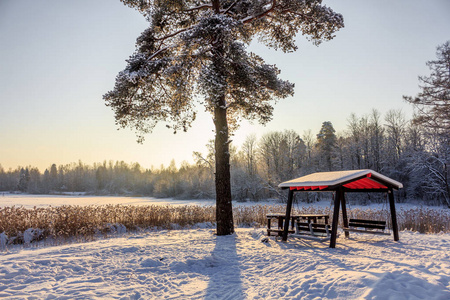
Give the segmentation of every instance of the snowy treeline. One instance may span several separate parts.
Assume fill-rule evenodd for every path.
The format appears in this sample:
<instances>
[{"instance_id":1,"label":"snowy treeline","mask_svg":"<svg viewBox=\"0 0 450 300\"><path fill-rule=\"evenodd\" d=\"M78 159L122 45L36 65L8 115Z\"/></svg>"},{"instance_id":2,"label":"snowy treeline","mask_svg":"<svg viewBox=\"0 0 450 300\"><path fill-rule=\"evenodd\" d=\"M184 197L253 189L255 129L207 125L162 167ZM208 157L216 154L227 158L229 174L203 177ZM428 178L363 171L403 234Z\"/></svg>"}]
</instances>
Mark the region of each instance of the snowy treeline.
<instances>
[{"instance_id":1,"label":"snowy treeline","mask_svg":"<svg viewBox=\"0 0 450 300\"><path fill-rule=\"evenodd\" d=\"M383 116L374 109L370 114L359 116L352 114L348 117L348 125L345 131L336 133L331 122L324 122L318 133L312 133L310 129L301 133L290 130L269 132L259 137L253 134L248 135L244 143L239 147L231 147L232 181L232 193L235 200L257 200L274 197L284 197L277 186L280 182L314 172L321 171L352 169L372 169L404 183L405 188L400 191L399 198L403 201L410 199L420 199L437 204L448 204L448 175L449 145L440 140L440 136L413 124L405 118L401 111L391 110ZM178 168L174 161L167 167L144 169L138 163L128 164L124 162L106 162L87 165L81 162L57 166L53 164L42 173L36 168L31 166L5 170L0 165L0 191L16 191L36 193L83 192L98 194L126 194L162 197L195 198L214 198L214 157L212 141L204 153L198 152L193 153L195 163L191 164L184 162ZM304 194L305 200L311 201L313 195Z\"/></svg>"}]
</instances>

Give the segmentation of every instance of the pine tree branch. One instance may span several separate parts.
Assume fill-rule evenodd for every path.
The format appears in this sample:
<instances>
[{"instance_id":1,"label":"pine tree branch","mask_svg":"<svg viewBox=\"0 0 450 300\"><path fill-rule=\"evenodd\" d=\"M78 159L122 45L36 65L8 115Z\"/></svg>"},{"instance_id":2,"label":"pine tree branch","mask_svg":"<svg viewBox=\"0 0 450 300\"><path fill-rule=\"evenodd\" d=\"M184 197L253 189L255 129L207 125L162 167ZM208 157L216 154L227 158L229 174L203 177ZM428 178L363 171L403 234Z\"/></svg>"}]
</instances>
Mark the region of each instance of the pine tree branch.
<instances>
[{"instance_id":1,"label":"pine tree branch","mask_svg":"<svg viewBox=\"0 0 450 300\"><path fill-rule=\"evenodd\" d=\"M155 41L163 41L167 39L175 36L186 31L190 30L193 27L189 27L189 28L182 29L175 32L171 34L165 35L165 36L160 38L156 38Z\"/></svg>"},{"instance_id":2,"label":"pine tree branch","mask_svg":"<svg viewBox=\"0 0 450 300\"><path fill-rule=\"evenodd\" d=\"M189 8L191 9L183 10L186 12L190 12L203 9L208 9L214 7L210 4L203 4L205 5L201 5L196 7Z\"/></svg>"},{"instance_id":3,"label":"pine tree branch","mask_svg":"<svg viewBox=\"0 0 450 300\"><path fill-rule=\"evenodd\" d=\"M163 48L160 49L153 54L147 59L150 60L151 60L159 54L175 46L173 45L169 46L167 46Z\"/></svg>"},{"instance_id":4,"label":"pine tree branch","mask_svg":"<svg viewBox=\"0 0 450 300\"><path fill-rule=\"evenodd\" d=\"M253 16L249 16L241 20L242 23L245 24L250 23L255 20L263 17L267 15L275 9L277 3L276 0L272 0L272 4L271 4L270 8L269 8L263 12L259 14Z\"/></svg>"},{"instance_id":5,"label":"pine tree branch","mask_svg":"<svg viewBox=\"0 0 450 300\"><path fill-rule=\"evenodd\" d=\"M228 14L230 11L240 0L236 0L233 4L224 11L223 12L224 14Z\"/></svg>"}]
</instances>

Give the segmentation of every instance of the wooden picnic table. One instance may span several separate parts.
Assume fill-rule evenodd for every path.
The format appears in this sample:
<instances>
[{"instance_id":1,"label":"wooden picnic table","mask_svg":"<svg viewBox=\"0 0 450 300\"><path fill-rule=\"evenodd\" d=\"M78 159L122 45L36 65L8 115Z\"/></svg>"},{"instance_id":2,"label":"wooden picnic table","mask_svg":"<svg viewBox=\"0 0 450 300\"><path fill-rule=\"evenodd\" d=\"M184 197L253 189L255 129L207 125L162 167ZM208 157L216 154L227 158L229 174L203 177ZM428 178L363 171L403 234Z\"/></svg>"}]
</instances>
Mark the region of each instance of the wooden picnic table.
<instances>
[{"instance_id":1,"label":"wooden picnic table","mask_svg":"<svg viewBox=\"0 0 450 300\"><path fill-rule=\"evenodd\" d=\"M274 232L277 233L278 236L282 236L284 226L284 222L286 217L286 215L282 213L271 213L266 215L267 219L267 233L269 237L273 231ZM287 232L291 233L295 233L294 227L294 223L298 216L294 215L291 215L291 229ZM272 219L277 221L277 228L272 228L271 223Z\"/></svg>"}]
</instances>

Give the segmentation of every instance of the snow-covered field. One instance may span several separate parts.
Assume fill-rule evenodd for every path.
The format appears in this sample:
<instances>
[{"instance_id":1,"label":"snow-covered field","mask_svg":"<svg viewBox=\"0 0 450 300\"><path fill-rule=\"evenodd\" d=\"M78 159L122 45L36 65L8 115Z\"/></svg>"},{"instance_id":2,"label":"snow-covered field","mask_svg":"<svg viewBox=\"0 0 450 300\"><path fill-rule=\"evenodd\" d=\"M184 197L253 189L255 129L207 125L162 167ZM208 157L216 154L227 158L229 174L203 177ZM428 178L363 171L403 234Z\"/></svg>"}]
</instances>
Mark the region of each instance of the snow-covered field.
<instances>
[{"instance_id":1,"label":"snow-covered field","mask_svg":"<svg viewBox=\"0 0 450 300\"><path fill-rule=\"evenodd\" d=\"M402 232L400 242L394 242L391 238L357 235L350 239L338 238L337 249L330 249L326 243L292 239L285 243L277 242L272 238L266 243L260 241L264 236L264 229L238 228L235 235L216 237L213 229L200 228L196 229L152 232L133 234L87 243L25 249L14 249L0 255L0 297L39 299L98 299L102 298L123 299L439 299L450 300L450 234L430 235Z\"/></svg>"},{"instance_id":2,"label":"snow-covered field","mask_svg":"<svg viewBox=\"0 0 450 300\"><path fill-rule=\"evenodd\" d=\"M261 242L265 235L265 229L238 228L233 236L214 236L214 229L205 224L200 224L192 229L165 231L146 231L139 233L128 233L87 243L75 243L55 246L43 241L29 246L19 245L13 246L0 253L0 298L17 299L233 299L450 299L450 234L420 234L407 231L400 232L400 242L393 242L392 237L352 234L352 239L345 239L342 231L335 249L328 248L328 244L307 240L289 239L287 243L277 242L272 236L268 242ZM123 204L138 205L152 204L175 205L193 204L212 205L210 200L188 201L165 199L123 197L57 196L11 195L0 196L0 206L38 206Z\"/></svg>"}]
</instances>

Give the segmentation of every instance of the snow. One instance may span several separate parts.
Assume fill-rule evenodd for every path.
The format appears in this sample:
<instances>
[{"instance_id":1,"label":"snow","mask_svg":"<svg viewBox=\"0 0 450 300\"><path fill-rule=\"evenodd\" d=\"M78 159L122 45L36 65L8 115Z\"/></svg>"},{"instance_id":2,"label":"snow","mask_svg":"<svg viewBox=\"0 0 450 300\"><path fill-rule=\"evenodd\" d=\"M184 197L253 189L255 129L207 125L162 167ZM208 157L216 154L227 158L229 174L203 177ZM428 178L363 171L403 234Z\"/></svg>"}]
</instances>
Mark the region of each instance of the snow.
<instances>
[{"instance_id":1,"label":"snow","mask_svg":"<svg viewBox=\"0 0 450 300\"><path fill-rule=\"evenodd\" d=\"M423 234L407 231L400 232L400 242L394 242L392 237L367 235L351 233L351 239L346 239L341 231L335 249L328 248L328 243L291 238L285 243L276 241L274 237L267 238L265 228L236 228L236 234L229 236L215 236L213 223L197 224L194 228L156 231L129 232L120 224L109 224L109 240L99 235L96 241L59 245L53 241L27 242L40 233L38 229L30 229L24 232L24 244L0 248L0 298L72 299L76 298L141 299L443 299L450 299L450 234ZM124 204L133 205L159 204L164 205L181 205L190 204L213 205L213 200L180 200L130 197L48 196L0 194L0 205L36 206ZM328 206L330 201L323 201L314 205ZM0 234L0 246L5 244L4 234ZM399 204L409 209L413 204ZM252 205L248 202L235 204Z\"/></svg>"},{"instance_id":2,"label":"snow","mask_svg":"<svg viewBox=\"0 0 450 300\"><path fill-rule=\"evenodd\" d=\"M37 240L39 240L39 237L43 234L43 230L42 229L28 228L28 229L24 231L23 235L24 243L27 245L29 245L32 241ZM0 246L4 248L4 244L1 240L0 242Z\"/></svg>"},{"instance_id":3,"label":"snow","mask_svg":"<svg viewBox=\"0 0 450 300\"><path fill-rule=\"evenodd\" d=\"M296 239L291 239L286 243L277 242L272 236L266 243L260 241L266 236L264 229L238 228L235 235L228 236L216 236L213 229L199 227L195 229L183 230L145 232L137 234L125 234L88 243L31 248L14 248L0 255L0 297L17 298L35 297L41 299L105 298L116 299L323 299L450 299L450 234L427 235L401 231L400 242L394 242L391 238L357 235L350 239L338 238L337 249L329 249L327 243Z\"/></svg>"}]
</instances>

